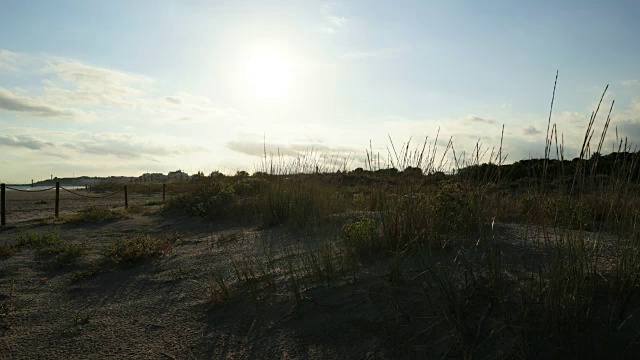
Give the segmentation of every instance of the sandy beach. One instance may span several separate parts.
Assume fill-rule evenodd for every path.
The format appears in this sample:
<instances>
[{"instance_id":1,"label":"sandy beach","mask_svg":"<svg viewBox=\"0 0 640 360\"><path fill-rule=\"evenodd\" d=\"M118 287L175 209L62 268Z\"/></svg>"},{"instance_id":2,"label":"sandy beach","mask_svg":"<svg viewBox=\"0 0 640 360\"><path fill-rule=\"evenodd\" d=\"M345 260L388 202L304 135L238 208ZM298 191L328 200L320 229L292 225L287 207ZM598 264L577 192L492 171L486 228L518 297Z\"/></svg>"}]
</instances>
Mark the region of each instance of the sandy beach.
<instances>
[{"instance_id":1,"label":"sandy beach","mask_svg":"<svg viewBox=\"0 0 640 360\"><path fill-rule=\"evenodd\" d=\"M407 301L402 305L414 320L410 327L397 324L395 305L382 281L383 274L360 274L356 284L352 276L336 269L335 279L329 284L321 280L301 285L299 299L292 295L289 280L284 274L291 248L302 249L315 240L303 235L294 235L281 228L261 229L254 224L232 224L212 221L161 209L161 194L130 194L129 207L139 206L136 212L114 220L80 223L53 221L54 191L36 193L10 192L7 197L7 225L0 232L0 243L15 244L24 234L57 235L62 241L82 246L84 253L75 263L61 268L53 256L37 249L22 247L11 256L0 256L0 300L7 306L0 327L0 359L50 359L228 359L361 358L382 359L403 358L443 351L441 344L428 351L423 347L401 346L408 339L420 339L434 333L424 331L430 321L424 308L416 299L421 297L419 287L409 286L396 296ZM161 256L141 261L124 268L104 263L104 249L115 240L139 235L171 240L171 248ZM125 202L121 196L101 199L88 199L61 192L61 219L89 206L120 210ZM239 263L257 267L268 262L273 263L273 275L246 281L233 270ZM229 296L222 302L212 291L215 279L221 279L228 286Z\"/></svg>"},{"instance_id":2,"label":"sandy beach","mask_svg":"<svg viewBox=\"0 0 640 360\"><path fill-rule=\"evenodd\" d=\"M6 193L6 214L8 226L22 226L26 222L54 217L55 211L55 189L35 192L8 190ZM115 208L124 207L125 203L123 190L110 196L111 192L105 192L91 191L83 189L72 189L73 192L90 197L85 197L73 194L62 189L60 191L60 217L73 214L82 209L90 206L94 206L108 208ZM162 201L162 194L156 192L142 193L130 192L128 196L129 205L143 205L150 202Z\"/></svg>"}]
</instances>

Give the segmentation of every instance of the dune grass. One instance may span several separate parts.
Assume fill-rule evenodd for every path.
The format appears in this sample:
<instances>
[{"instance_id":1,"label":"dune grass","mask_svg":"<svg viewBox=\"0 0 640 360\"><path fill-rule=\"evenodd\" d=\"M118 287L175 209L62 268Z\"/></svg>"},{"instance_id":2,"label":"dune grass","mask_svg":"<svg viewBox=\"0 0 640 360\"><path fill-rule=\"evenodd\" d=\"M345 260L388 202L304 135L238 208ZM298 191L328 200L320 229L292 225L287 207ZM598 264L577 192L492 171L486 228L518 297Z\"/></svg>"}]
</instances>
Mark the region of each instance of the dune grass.
<instances>
[{"instance_id":1,"label":"dune grass","mask_svg":"<svg viewBox=\"0 0 640 360\"><path fill-rule=\"evenodd\" d=\"M163 254L168 253L171 249L171 243L165 240L153 237L150 235L137 235L133 236L124 236L113 241L103 249L103 254L106 259L115 265L123 267L128 267L139 261L159 256Z\"/></svg>"},{"instance_id":2,"label":"dune grass","mask_svg":"<svg viewBox=\"0 0 640 360\"><path fill-rule=\"evenodd\" d=\"M123 209L110 209L103 207L92 205L80 210L74 214L68 216L64 218L64 222L69 223L92 223L104 221L110 221L119 219L123 218L127 216L127 212Z\"/></svg>"},{"instance_id":3,"label":"dune grass","mask_svg":"<svg viewBox=\"0 0 640 360\"><path fill-rule=\"evenodd\" d=\"M592 141L599 103L586 129L578 158L565 160L565 147L550 114L543 158L506 165L502 146L484 149L479 142L470 156L457 155L451 139L442 154L437 152L437 139L411 148L410 141L397 148L391 141L387 166L380 165L379 157L367 150L367 169L346 170L346 162L327 166L326 159L306 154L290 161L265 157L258 172L251 177L206 178L169 204L191 214L219 218L248 218L266 227L281 225L314 233L332 218L340 219L337 238L331 233L323 245L291 252L282 266L293 299L300 300L300 289L308 278L328 282L340 272L357 273L367 261L382 261L387 264L390 284L402 279L409 266L420 263L420 276L411 278L423 287L425 304L435 310L454 338L453 351L466 358L478 353L493 356L499 353L506 357L529 358L551 353L556 356L627 356L640 333L635 317L640 309L640 193L638 163L640 157L624 139L616 138L617 151L605 156L601 153L611 118L609 112L599 138ZM258 292L260 280L270 283L272 261L234 261L236 275ZM223 277L216 275L209 288L217 302L229 296ZM508 239L500 231L500 224L518 224L521 233L517 239Z\"/></svg>"}]
</instances>

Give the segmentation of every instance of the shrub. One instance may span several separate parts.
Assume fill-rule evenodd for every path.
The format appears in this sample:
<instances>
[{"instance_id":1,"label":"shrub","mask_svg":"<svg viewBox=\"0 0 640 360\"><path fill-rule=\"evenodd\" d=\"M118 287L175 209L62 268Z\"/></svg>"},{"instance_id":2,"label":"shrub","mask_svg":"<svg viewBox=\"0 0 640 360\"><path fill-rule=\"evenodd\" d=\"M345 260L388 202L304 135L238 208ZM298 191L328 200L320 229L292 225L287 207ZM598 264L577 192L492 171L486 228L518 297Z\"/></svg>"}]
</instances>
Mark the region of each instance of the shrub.
<instances>
[{"instance_id":1,"label":"shrub","mask_svg":"<svg viewBox=\"0 0 640 360\"><path fill-rule=\"evenodd\" d=\"M81 257L85 250L82 245L69 242L64 242L55 246L45 249L46 252L52 254L58 254L54 259L55 263L60 267L64 267L73 264Z\"/></svg>"},{"instance_id":2,"label":"shrub","mask_svg":"<svg viewBox=\"0 0 640 360\"><path fill-rule=\"evenodd\" d=\"M342 236L343 244L348 254L355 257L358 257L364 254L371 256L378 253L384 249L379 225L373 219L364 217L357 220L347 222L342 228Z\"/></svg>"},{"instance_id":3,"label":"shrub","mask_svg":"<svg viewBox=\"0 0 640 360\"><path fill-rule=\"evenodd\" d=\"M98 222L103 221L117 220L126 216L123 211L109 209L100 207L94 205L85 208L77 212L77 213L66 218L66 222L73 223Z\"/></svg>"},{"instance_id":4,"label":"shrub","mask_svg":"<svg viewBox=\"0 0 640 360\"><path fill-rule=\"evenodd\" d=\"M233 187L228 184L223 183L219 181L207 181L190 193L183 194L172 200L171 206L183 209L190 215L205 216L220 216L226 213L233 203L234 199Z\"/></svg>"},{"instance_id":5,"label":"shrub","mask_svg":"<svg viewBox=\"0 0 640 360\"><path fill-rule=\"evenodd\" d=\"M163 241L153 238L149 235L138 235L140 236L126 237L126 236L114 241L104 249L104 254L107 259L116 265L129 266L138 261L145 259L162 255L170 250L171 244L167 241Z\"/></svg>"},{"instance_id":6,"label":"shrub","mask_svg":"<svg viewBox=\"0 0 640 360\"><path fill-rule=\"evenodd\" d=\"M16 246L24 246L29 247L42 248L51 246L55 246L59 244L61 240L58 232L39 233L33 232L20 234L16 238Z\"/></svg>"},{"instance_id":7,"label":"shrub","mask_svg":"<svg viewBox=\"0 0 640 360\"><path fill-rule=\"evenodd\" d=\"M17 252L17 249L13 246L9 245L6 241L3 241L2 245L0 245L0 257L7 257L11 256Z\"/></svg>"},{"instance_id":8,"label":"shrub","mask_svg":"<svg viewBox=\"0 0 640 360\"><path fill-rule=\"evenodd\" d=\"M433 203L434 230L437 235L447 237L465 235L473 228L478 226L480 219L478 211L481 207L480 205L481 197L469 189L465 189L459 182L448 182L442 184L435 195Z\"/></svg>"},{"instance_id":9,"label":"shrub","mask_svg":"<svg viewBox=\"0 0 640 360\"><path fill-rule=\"evenodd\" d=\"M262 192L269 184L266 180L259 178L243 178L233 184L233 192L238 195L244 197L255 196Z\"/></svg>"}]
</instances>

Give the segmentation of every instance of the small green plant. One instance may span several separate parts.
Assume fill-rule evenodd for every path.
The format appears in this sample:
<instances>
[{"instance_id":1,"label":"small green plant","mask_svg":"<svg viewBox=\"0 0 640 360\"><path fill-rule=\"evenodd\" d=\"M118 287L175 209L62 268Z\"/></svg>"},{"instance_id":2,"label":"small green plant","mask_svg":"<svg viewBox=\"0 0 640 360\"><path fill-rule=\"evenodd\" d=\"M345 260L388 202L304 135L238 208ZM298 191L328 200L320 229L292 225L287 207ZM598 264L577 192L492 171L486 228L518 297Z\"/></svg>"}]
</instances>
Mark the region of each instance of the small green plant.
<instances>
[{"instance_id":1,"label":"small green plant","mask_svg":"<svg viewBox=\"0 0 640 360\"><path fill-rule=\"evenodd\" d=\"M84 247L80 244L63 241L57 231L44 233L33 232L20 234L16 239L16 247L29 247L34 248L41 254L56 255L54 261L60 268L65 267L74 263L79 259L84 252Z\"/></svg>"},{"instance_id":2,"label":"small green plant","mask_svg":"<svg viewBox=\"0 0 640 360\"><path fill-rule=\"evenodd\" d=\"M65 218L66 222L71 223L78 223L95 222L116 220L125 217L126 215L125 211L118 209L109 209L93 205L79 211L75 214Z\"/></svg>"},{"instance_id":3,"label":"small green plant","mask_svg":"<svg viewBox=\"0 0 640 360\"><path fill-rule=\"evenodd\" d=\"M178 281L187 278L190 273L190 271L183 266L179 265L169 273L171 277L174 281Z\"/></svg>"},{"instance_id":4,"label":"small green plant","mask_svg":"<svg viewBox=\"0 0 640 360\"><path fill-rule=\"evenodd\" d=\"M7 295L1 294L0 301L0 330L6 331L10 329L13 323L13 316L15 309L15 285L12 281L9 285L8 293Z\"/></svg>"},{"instance_id":5,"label":"small green plant","mask_svg":"<svg viewBox=\"0 0 640 360\"><path fill-rule=\"evenodd\" d=\"M54 259L54 261L58 267L62 268L76 263L78 259L82 256L85 250L83 246L79 244L68 242L63 242L56 246L45 249L45 251L51 254L57 254Z\"/></svg>"},{"instance_id":6,"label":"small green plant","mask_svg":"<svg viewBox=\"0 0 640 360\"><path fill-rule=\"evenodd\" d=\"M130 266L136 262L146 259L159 256L168 252L171 250L171 245L169 242L160 240L147 235L138 235L129 237L125 236L111 242L103 251L105 257L111 262L120 266Z\"/></svg>"},{"instance_id":7,"label":"small green plant","mask_svg":"<svg viewBox=\"0 0 640 360\"><path fill-rule=\"evenodd\" d=\"M2 245L0 245L0 257L8 257L13 255L17 252L17 248L13 246L9 245L7 241L3 241Z\"/></svg>"},{"instance_id":8,"label":"small green plant","mask_svg":"<svg viewBox=\"0 0 640 360\"><path fill-rule=\"evenodd\" d=\"M95 276L100 272L101 268L96 264L91 264L88 269L80 270L78 270L72 273L71 281L73 282L77 282L88 279Z\"/></svg>"},{"instance_id":9,"label":"small green plant","mask_svg":"<svg viewBox=\"0 0 640 360\"><path fill-rule=\"evenodd\" d=\"M129 205L126 211L129 214L138 214L143 213L147 211L144 206L140 205Z\"/></svg>"},{"instance_id":10,"label":"small green plant","mask_svg":"<svg viewBox=\"0 0 640 360\"><path fill-rule=\"evenodd\" d=\"M226 280L222 277L220 273L216 271L212 275L212 276L207 285L208 301L212 304L217 304L222 303L229 298L230 292Z\"/></svg>"},{"instance_id":11,"label":"small green plant","mask_svg":"<svg viewBox=\"0 0 640 360\"><path fill-rule=\"evenodd\" d=\"M373 219L364 217L357 220L347 222L342 228L342 238L344 247L349 255L357 257L364 254L371 255L381 250L381 236L378 225Z\"/></svg>"},{"instance_id":12,"label":"small green plant","mask_svg":"<svg viewBox=\"0 0 640 360\"><path fill-rule=\"evenodd\" d=\"M50 232L31 232L19 234L16 238L16 246L21 247L46 248L44 247L57 246L61 242L59 232L55 231Z\"/></svg>"}]
</instances>

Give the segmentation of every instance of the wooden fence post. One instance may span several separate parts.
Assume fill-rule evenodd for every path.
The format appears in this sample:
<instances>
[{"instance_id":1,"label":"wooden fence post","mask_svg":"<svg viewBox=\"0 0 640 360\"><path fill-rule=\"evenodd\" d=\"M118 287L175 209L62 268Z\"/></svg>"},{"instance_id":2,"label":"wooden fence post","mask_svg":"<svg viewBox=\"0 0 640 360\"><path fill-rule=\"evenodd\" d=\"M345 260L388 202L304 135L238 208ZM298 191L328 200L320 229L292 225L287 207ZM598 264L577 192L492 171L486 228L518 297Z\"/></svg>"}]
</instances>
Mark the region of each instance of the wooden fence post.
<instances>
[{"instance_id":1,"label":"wooden fence post","mask_svg":"<svg viewBox=\"0 0 640 360\"><path fill-rule=\"evenodd\" d=\"M124 192L125 204L125 208L128 208L128 200L127 185L124 185Z\"/></svg>"},{"instance_id":2,"label":"wooden fence post","mask_svg":"<svg viewBox=\"0 0 640 360\"><path fill-rule=\"evenodd\" d=\"M56 182L55 199L55 217L58 218L59 216L59 208L60 196L59 198L60 190L60 182Z\"/></svg>"},{"instance_id":3,"label":"wooden fence post","mask_svg":"<svg viewBox=\"0 0 640 360\"><path fill-rule=\"evenodd\" d=\"M6 192L5 186L7 186L4 183L0 184L0 215L0 226L4 226L6 223L6 212L5 199L6 201L5 194L5 190Z\"/></svg>"},{"instance_id":4,"label":"wooden fence post","mask_svg":"<svg viewBox=\"0 0 640 360\"><path fill-rule=\"evenodd\" d=\"M162 200L164 204L166 197L166 183L164 183L163 186Z\"/></svg>"}]
</instances>

